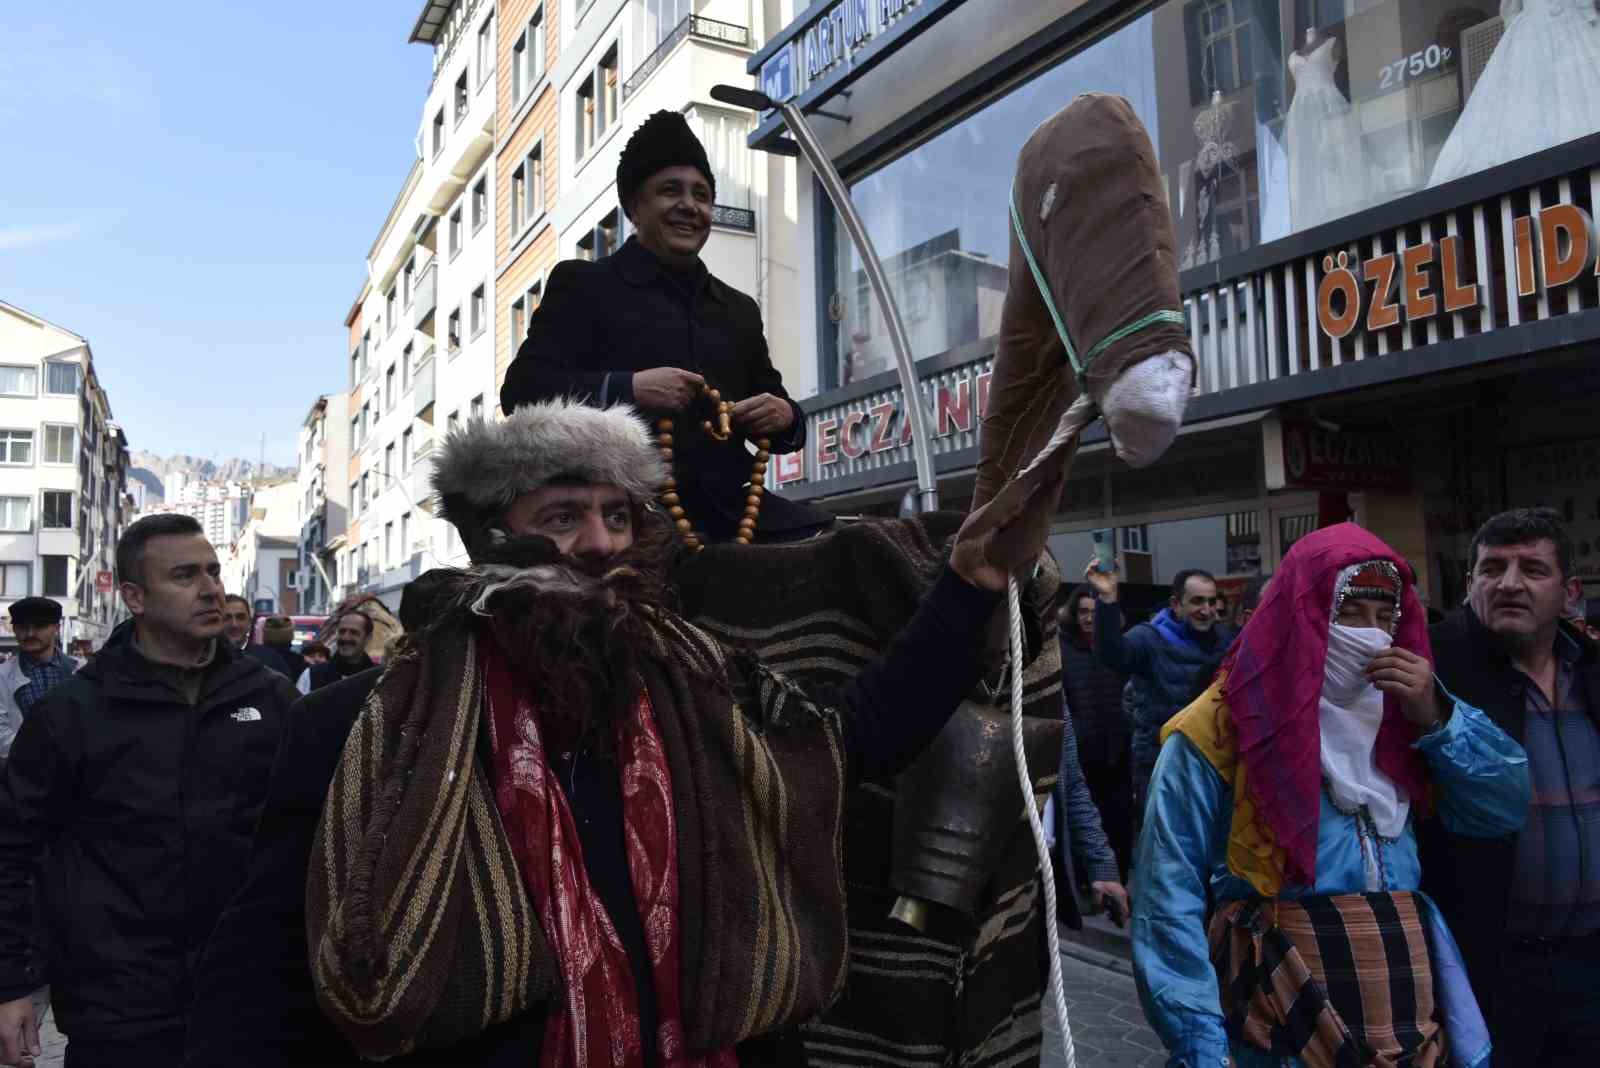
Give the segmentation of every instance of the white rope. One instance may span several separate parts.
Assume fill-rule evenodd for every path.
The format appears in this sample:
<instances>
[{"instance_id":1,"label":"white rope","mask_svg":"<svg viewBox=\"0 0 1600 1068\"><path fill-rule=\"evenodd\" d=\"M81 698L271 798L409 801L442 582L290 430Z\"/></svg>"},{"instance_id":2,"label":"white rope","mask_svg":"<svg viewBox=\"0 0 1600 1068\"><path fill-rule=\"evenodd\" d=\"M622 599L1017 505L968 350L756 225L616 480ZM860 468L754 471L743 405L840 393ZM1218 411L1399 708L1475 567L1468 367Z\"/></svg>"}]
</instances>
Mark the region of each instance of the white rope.
<instances>
[{"instance_id":1,"label":"white rope","mask_svg":"<svg viewBox=\"0 0 1600 1068\"><path fill-rule=\"evenodd\" d=\"M1012 743L1027 815L1040 865L1045 897L1045 914L1043 918L1049 952L1048 995L1053 1003L1062 1038L1065 1068L1076 1068L1075 1050L1064 998L1055 880L1043 828L1034 800L1032 779L1027 764L1023 741L1023 664L1025 657L1021 603L1018 580L1013 575L1008 582L1008 602L1010 633L1010 662ZM1064 825L1058 821L1058 836L1065 833Z\"/></svg>"}]
</instances>

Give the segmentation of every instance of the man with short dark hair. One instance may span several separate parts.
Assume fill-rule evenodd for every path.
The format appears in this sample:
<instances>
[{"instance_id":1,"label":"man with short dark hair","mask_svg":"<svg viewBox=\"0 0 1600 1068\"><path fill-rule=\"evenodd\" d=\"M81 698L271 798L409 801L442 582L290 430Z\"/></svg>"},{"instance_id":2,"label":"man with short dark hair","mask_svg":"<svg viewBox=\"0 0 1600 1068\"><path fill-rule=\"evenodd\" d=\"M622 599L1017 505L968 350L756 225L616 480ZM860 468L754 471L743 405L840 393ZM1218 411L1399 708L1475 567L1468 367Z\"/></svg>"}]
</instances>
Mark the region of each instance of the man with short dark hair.
<instances>
[{"instance_id":1,"label":"man with short dark hair","mask_svg":"<svg viewBox=\"0 0 1600 1068\"><path fill-rule=\"evenodd\" d=\"M247 599L237 594L228 594L224 596L223 613L223 637L243 654L257 660L270 669L292 680L298 676L289 670L288 664L276 651L262 644L251 641L254 621L251 606Z\"/></svg>"},{"instance_id":2,"label":"man with short dark hair","mask_svg":"<svg viewBox=\"0 0 1600 1068\"><path fill-rule=\"evenodd\" d=\"M1084 578L1095 591L1095 654L1106 666L1141 681L1141 700L1132 741L1136 821L1142 813L1145 794L1159 751L1159 731L1164 723L1184 707L1210 682L1234 636L1234 631L1216 624L1215 608L1217 589L1213 575L1201 569L1182 569L1174 577L1169 605L1148 622L1137 624L1124 633L1124 619L1118 602L1120 581L1117 570L1100 571L1091 560Z\"/></svg>"},{"instance_id":3,"label":"man with short dark hair","mask_svg":"<svg viewBox=\"0 0 1600 1068\"><path fill-rule=\"evenodd\" d=\"M293 649L294 633L293 619L286 615L279 614L270 616L263 622L262 639L262 646L274 653L284 664L289 678L297 680L307 667L304 658Z\"/></svg>"},{"instance_id":4,"label":"man with short dark hair","mask_svg":"<svg viewBox=\"0 0 1600 1068\"><path fill-rule=\"evenodd\" d=\"M116 551L121 595L133 618L117 627L91 662L56 688L25 718L0 778L0 1064L39 1050L34 1004L28 995L49 980L58 1024L70 1040L67 1062L70 1067L176 1063L183 1051L184 1015L193 992L194 969L214 922L239 881L278 740L281 719L296 696L290 684L223 640L221 566L196 520L167 513L138 521L123 534ZM31 946L37 881L54 937L47 969Z\"/></svg>"},{"instance_id":5,"label":"man with short dark hair","mask_svg":"<svg viewBox=\"0 0 1600 1068\"><path fill-rule=\"evenodd\" d=\"M1460 942L1473 986L1491 1021L1497 1066L1600 1065L1600 653L1561 617L1575 585L1573 543L1555 509L1512 510L1490 518L1471 539L1467 604L1429 631L1439 679L1456 697L1479 707L1526 750L1533 793L1526 823L1519 834L1485 841L1450 834L1434 824L1425 840L1424 871Z\"/></svg>"},{"instance_id":6,"label":"man with short dark hair","mask_svg":"<svg viewBox=\"0 0 1600 1068\"><path fill-rule=\"evenodd\" d=\"M59 602L47 597L26 597L9 605L9 613L18 644L18 654L0 666L0 761L6 757L23 720L48 693L82 666L82 661L67 655L60 648L60 629L63 613Z\"/></svg>"},{"instance_id":7,"label":"man with short dark hair","mask_svg":"<svg viewBox=\"0 0 1600 1068\"><path fill-rule=\"evenodd\" d=\"M305 694L373 667L376 662L365 652L373 630L373 621L365 612L351 610L338 617L334 631L334 655L326 662L308 667L300 674L296 685L300 693Z\"/></svg>"}]
</instances>

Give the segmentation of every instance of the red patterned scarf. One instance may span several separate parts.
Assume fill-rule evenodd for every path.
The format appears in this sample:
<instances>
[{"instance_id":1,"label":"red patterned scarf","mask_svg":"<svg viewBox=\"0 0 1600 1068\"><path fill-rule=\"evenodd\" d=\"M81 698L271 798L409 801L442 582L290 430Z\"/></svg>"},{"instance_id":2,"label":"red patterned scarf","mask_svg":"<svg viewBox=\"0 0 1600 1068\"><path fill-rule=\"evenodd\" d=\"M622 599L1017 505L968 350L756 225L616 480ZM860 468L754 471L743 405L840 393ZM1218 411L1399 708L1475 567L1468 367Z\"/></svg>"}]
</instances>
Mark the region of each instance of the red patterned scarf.
<instances>
[{"instance_id":1,"label":"red patterned scarf","mask_svg":"<svg viewBox=\"0 0 1600 1068\"><path fill-rule=\"evenodd\" d=\"M635 987L626 951L587 875L571 809L545 757L536 710L497 649L484 642L484 664L492 729L497 805L519 869L555 955L562 980L559 1010L550 1012L543 1037L541 1068L639 1068L642 1064L639 1015ZM658 1062L662 1068L738 1068L732 1048L699 1058L685 1053L680 980L677 838L668 762L648 696L642 690L636 706L637 730L619 734L619 759L628 863L651 964L659 1009Z\"/></svg>"}]
</instances>

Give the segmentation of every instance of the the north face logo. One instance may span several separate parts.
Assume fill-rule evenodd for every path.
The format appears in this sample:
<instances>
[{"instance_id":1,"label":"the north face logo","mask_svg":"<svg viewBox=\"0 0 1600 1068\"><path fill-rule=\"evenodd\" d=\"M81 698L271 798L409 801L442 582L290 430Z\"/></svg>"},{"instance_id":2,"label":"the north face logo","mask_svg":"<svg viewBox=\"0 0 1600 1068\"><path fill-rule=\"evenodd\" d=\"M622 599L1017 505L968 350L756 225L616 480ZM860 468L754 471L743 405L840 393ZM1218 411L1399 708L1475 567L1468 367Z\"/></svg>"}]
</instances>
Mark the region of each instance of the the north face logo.
<instances>
[{"instance_id":1,"label":"the north face logo","mask_svg":"<svg viewBox=\"0 0 1600 1068\"><path fill-rule=\"evenodd\" d=\"M231 717L237 722L249 722L260 721L262 717L259 711L253 707L243 707L231 714Z\"/></svg>"}]
</instances>

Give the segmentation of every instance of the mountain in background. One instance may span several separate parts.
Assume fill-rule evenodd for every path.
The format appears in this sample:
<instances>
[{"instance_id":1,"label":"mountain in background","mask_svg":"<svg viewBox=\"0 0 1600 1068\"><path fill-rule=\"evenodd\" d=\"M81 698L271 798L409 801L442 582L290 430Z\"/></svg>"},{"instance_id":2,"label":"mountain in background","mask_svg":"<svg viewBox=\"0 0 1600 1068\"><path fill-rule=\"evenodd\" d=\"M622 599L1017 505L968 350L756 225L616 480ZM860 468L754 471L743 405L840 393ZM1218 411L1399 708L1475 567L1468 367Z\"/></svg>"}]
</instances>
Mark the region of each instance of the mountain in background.
<instances>
[{"instance_id":1,"label":"mountain in background","mask_svg":"<svg viewBox=\"0 0 1600 1068\"><path fill-rule=\"evenodd\" d=\"M165 484L170 473L183 470L191 479L202 481L248 481L256 479L272 479L295 474L294 468L267 464L261 465L246 459L232 458L220 461L184 454L177 454L165 457L141 450L131 452L130 476L144 484L149 494L159 499L165 499Z\"/></svg>"}]
</instances>

